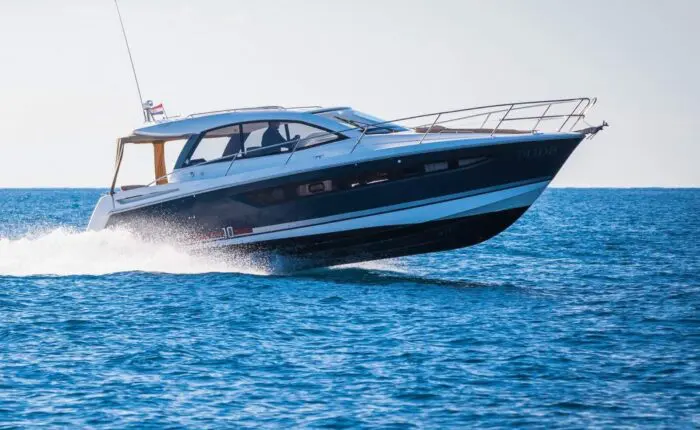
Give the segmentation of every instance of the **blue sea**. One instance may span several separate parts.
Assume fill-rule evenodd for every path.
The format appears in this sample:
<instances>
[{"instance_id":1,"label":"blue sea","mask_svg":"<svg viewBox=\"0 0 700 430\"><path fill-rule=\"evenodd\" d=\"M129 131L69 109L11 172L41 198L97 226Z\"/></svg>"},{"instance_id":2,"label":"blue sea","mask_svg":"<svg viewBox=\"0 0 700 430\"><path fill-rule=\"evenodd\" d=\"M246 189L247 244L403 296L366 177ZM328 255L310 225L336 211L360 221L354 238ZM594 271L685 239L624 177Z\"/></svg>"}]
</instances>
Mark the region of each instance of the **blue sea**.
<instances>
[{"instance_id":1,"label":"blue sea","mask_svg":"<svg viewBox=\"0 0 700 430\"><path fill-rule=\"evenodd\" d=\"M188 255L170 244L144 243L124 231L83 232L101 190L0 190L0 427L213 428L255 427L368 428L520 428L633 427L700 428L700 189L550 189L514 226L490 241L468 249L284 275L271 275L245 261L224 263Z\"/></svg>"}]
</instances>

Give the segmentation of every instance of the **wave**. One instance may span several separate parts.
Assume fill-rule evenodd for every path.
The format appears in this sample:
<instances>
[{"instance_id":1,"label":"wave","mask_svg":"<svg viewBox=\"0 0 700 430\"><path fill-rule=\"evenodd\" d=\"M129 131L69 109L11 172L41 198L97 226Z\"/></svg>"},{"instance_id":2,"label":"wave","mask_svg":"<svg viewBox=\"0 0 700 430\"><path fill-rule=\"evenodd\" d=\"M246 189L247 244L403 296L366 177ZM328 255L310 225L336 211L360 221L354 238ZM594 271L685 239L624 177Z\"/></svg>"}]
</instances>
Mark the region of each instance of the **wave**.
<instances>
[{"instance_id":1,"label":"wave","mask_svg":"<svg viewBox=\"0 0 700 430\"><path fill-rule=\"evenodd\" d=\"M124 272L153 272L179 274L190 274L219 272L263 275L269 273L266 268L257 267L242 256L234 258L224 258L203 254L190 254L173 244L144 241L128 231L119 230L87 231L78 231L67 228L57 228L49 231L36 231L14 239L0 237L0 276L23 276L46 275L66 276L77 275L101 275Z\"/></svg>"}]
</instances>

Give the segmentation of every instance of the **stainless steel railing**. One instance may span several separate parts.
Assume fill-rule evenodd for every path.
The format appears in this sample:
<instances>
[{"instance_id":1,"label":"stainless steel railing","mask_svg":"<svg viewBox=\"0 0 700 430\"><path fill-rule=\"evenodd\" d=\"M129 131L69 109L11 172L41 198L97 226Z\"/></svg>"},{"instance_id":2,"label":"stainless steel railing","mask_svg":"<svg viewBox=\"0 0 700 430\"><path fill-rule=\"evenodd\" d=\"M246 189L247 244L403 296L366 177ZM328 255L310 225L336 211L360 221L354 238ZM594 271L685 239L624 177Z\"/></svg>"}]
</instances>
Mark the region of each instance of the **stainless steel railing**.
<instances>
[{"instance_id":1,"label":"stainless steel railing","mask_svg":"<svg viewBox=\"0 0 700 430\"><path fill-rule=\"evenodd\" d=\"M571 118L577 119L569 128L570 132L585 115L588 110L596 103L597 99L593 98L575 98L569 99L546 100L542 101L509 103L445 111L402 118L370 124L363 128L362 134L352 149L351 153L359 146L369 129L388 124L401 124L401 122L423 118L435 117L420 138L418 143L421 144L430 133L438 126L459 121L484 117L479 128L473 129L473 132L487 133L492 136L497 133L503 123L519 121L536 120L535 125L531 128L521 131L535 133L539 125L543 120L564 119L563 123L555 130L560 133ZM553 106L575 104L574 108L568 114L547 115ZM538 115L518 116L510 116L512 112L539 108L545 107L544 112ZM494 116L498 122L494 128L483 128ZM445 119L440 122L441 117L462 113L471 113L468 115ZM412 128L417 130L426 126L420 125ZM500 113L504 114L499 118Z\"/></svg>"}]
</instances>

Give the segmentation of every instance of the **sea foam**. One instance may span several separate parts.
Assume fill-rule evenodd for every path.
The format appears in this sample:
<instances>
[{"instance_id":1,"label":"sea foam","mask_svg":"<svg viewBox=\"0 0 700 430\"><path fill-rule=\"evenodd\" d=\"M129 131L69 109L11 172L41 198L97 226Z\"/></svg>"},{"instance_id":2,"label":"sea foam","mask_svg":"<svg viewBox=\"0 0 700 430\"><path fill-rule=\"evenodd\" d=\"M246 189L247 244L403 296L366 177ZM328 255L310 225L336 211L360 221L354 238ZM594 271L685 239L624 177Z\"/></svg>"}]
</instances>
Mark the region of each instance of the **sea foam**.
<instances>
[{"instance_id":1,"label":"sea foam","mask_svg":"<svg viewBox=\"0 0 700 430\"><path fill-rule=\"evenodd\" d=\"M193 254L173 244L144 241L128 231L117 230L89 231L78 231L66 228L57 228L49 231L36 231L19 238L0 238L0 275L11 276L54 275L60 276L79 275L98 275L133 271L184 274L227 272L258 274L267 274L266 270L247 261L244 256L229 258L222 258L210 255Z\"/></svg>"}]
</instances>

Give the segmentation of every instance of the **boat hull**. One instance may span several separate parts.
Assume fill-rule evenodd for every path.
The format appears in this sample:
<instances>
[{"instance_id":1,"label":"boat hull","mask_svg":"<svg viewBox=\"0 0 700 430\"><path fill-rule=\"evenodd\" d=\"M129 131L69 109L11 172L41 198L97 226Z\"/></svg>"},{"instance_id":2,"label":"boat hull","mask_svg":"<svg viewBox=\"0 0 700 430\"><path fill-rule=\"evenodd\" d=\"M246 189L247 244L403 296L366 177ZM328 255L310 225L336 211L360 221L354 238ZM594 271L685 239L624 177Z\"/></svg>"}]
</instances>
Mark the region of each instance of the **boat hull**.
<instances>
[{"instance_id":1,"label":"boat hull","mask_svg":"<svg viewBox=\"0 0 700 430\"><path fill-rule=\"evenodd\" d=\"M244 253L250 258L273 262L280 257L299 267L324 266L453 249L473 245L496 235L515 222L539 196L582 139L569 137L564 138L472 147L458 147L452 150L428 152L409 156L381 158L364 162L320 169L202 192L111 214L106 226L126 227L149 237L175 237L200 250L216 250L236 257Z\"/></svg>"},{"instance_id":2,"label":"boat hull","mask_svg":"<svg viewBox=\"0 0 700 430\"><path fill-rule=\"evenodd\" d=\"M492 238L510 226L526 211L527 206L495 212L410 225L373 227L308 236L302 236L245 244L223 246L217 249L225 255L244 259L249 263L267 268L272 271L289 271L346 264L449 250L471 246Z\"/></svg>"}]
</instances>

